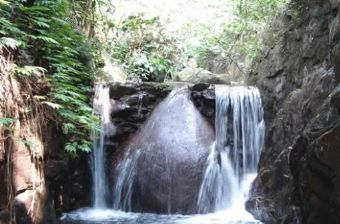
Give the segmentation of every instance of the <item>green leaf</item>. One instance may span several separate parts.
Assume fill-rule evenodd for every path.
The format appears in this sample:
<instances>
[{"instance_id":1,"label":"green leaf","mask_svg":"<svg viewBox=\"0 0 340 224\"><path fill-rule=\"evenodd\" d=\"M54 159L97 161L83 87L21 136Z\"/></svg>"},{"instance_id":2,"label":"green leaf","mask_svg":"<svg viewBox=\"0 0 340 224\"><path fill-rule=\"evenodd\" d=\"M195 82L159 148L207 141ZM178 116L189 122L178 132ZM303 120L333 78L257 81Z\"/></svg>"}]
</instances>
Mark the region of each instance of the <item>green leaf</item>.
<instances>
[{"instance_id":1,"label":"green leaf","mask_svg":"<svg viewBox=\"0 0 340 224\"><path fill-rule=\"evenodd\" d=\"M13 70L16 75L29 76L34 75L38 77L40 77L44 75L47 71L46 69L41 67L35 66L24 66L22 67L16 66L15 65Z\"/></svg>"},{"instance_id":2,"label":"green leaf","mask_svg":"<svg viewBox=\"0 0 340 224\"><path fill-rule=\"evenodd\" d=\"M75 153L77 150L77 146L78 146L76 142L70 142L65 145L65 150L70 153Z\"/></svg>"},{"instance_id":3,"label":"green leaf","mask_svg":"<svg viewBox=\"0 0 340 224\"><path fill-rule=\"evenodd\" d=\"M9 5L9 2L5 0L0 0L0 4Z\"/></svg>"},{"instance_id":4,"label":"green leaf","mask_svg":"<svg viewBox=\"0 0 340 224\"><path fill-rule=\"evenodd\" d=\"M6 37L2 37L1 39L0 37L0 48L5 47L9 48L13 50L15 50L19 44L20 43L16 40L15 39Z\"/></svg>"},{"instance_id":5,"label":"green leaf","mask_svg":"<svg viewBox=\"0 0 340 224\"><path fill-rule=\"evenodd\" d=\"M48 101L44 101L40 103L45 104L54 109L58 109L62 108L62 105L55 103L53 103Z\"/></svg>"},{"instance_id":6,"label":"green leaf","mask_svg":"<svg viewBox=\"0 0 340 224\"><path fill-rule=\"evenodd\" d=\"M0 118L0 126L2 126L11 125L15 120L12 118Z\"/></svg>"},{"instance_id":7,"label":"green leaf","mask_svg":"<svg viewBox=\"0 0 340 224\"><path fill-rule=\"evenodd\" d=\"M21 139L19 140L27 147L33 150L37 149L38 145L39 144L35 143L32 141Z\"/></svg>"}]
</instances>

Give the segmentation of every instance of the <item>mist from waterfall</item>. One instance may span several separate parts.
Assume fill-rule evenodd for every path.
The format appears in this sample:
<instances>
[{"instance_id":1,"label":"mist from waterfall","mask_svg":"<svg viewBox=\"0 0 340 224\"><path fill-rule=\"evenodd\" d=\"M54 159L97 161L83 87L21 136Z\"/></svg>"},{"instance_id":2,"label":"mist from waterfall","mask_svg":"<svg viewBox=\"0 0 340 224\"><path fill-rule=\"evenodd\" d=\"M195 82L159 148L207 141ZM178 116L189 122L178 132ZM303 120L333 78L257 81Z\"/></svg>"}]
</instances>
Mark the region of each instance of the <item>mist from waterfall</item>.
<instances>
[{"instance_id":1,"label":"mist from waterfall","mask_svg":"<svg viewBox=\"0 0 340 224\"><path fill-rule=\"evenodd\" d=\"M255 176L258 162L264 139L264 124L262 104L260 94L258 89L254 87L236 86L216 86L215 92L216 94L216 114L215 118L216 140L212 147L207 162L207 166L203 181L200 189L198 201L198 208L200 213L207 213L236 208L245 212L244 205L250 186L252 180Z\"/></svg>"},{"instance_id":2,"label":"mist from waterfall","mask_svg":"<svg viewBox=\"0 0 340 224\"><path fill-rule=\"evenodd\" d=\"M109 88L102 85L95 85L95 96L93 104L94 113L100 117L100 131L93 127L92 136L93 145L92 154L92 159L91 163L93 182L93 208L106 208L107 206L106 198L107 194L107 182L105 172L105 136L114 131L114 127L110 119L111 104L109 94Z\"/></svg>"},{"instance_id":3,"label":"mist from waterfall","mask_svg":"<svg viewBox=\"0 0 340 224\"><path fill-rule=\"evenodd\" d=\"M132 211L132 203L133 185L135 180L136 174L136 164L141 153L139 149L130 154L130 152L126 153L122 162L118 165L117 170L118 176L117 176L113 191L114 198L113 203L113 208L117 210Z\"/></svg>"},{"instance_id":4,"label":"mist from waterfall","mask_svg":"<svg viewBox=\"0 0 340 224\"><path fill-rule=\"evenodd\" d=\"M259 91L256 87L234 86L215 86L216 99L215 134L212 124L208 122L198 110L190 98L188 87L175 89L156 107L144 125L129 143L121 155L119 162L114 169L114 181L111 189L113 205L108 204L108 185L105 173L105 136L111 136L115 129L110 118L111 104L109 97L109 88L98 84L94 101L94 110L101 120L101 131L94 129L93 136L92 170L93 180L93 193L94 201L93 208L84 208L61 216L61 224L72 224L76 223L87 224L103 223L114 224L122 223L131 224L229 224L261 224L245 210L245 204L251 184L256 175L256 169L264 137L264 125L262 104ZM143 202L151 203L160 201L156 208L162 211L152 213L140 211L138 205ZM184 214L179 207L191 200L193 209ZM142 113L143 93L138 95L138 115ZM150 192L159 193L156 198L147 197ZM156 179L161 180L159 185L149 184ZM193 192L185 190L192 186L196 186Z\"/></svg>"},{"instance_id":5,"label":"mist from waterfall","mask_svg":"<svg viewBox=\"0 0 340 224\"><path fill-rule=\"evenodd\" d=\"M189 89L185 86L176 88L160 103L154 109L148 119L137 134L131 138L118 164L115 168L112 190L113 194L113 208L129 212L132 211L143 211L143 205L146 206L154 200L156 204L153 208L155 212L173 214L173 213L190 214L197 213L196 204L199 188L204 171L204 162L209 153L209 147L215 138L213 127L203 116L196 107L190 97L191 97ZM139 113L142 100L143 93L140 93L137 108Z\"/></svg>"}]
</instances>

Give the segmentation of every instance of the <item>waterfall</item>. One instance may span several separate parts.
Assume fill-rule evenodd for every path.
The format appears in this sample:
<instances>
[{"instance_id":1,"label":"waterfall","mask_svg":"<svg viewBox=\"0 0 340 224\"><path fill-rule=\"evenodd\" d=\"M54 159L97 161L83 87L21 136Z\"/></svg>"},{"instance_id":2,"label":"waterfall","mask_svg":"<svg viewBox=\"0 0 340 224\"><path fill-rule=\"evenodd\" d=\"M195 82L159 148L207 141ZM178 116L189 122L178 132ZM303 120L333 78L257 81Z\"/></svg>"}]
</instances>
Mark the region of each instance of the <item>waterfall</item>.
<instances>
[{"instance_id":1,"label":"waterfall","mask_svg":"<svg viewBox=\"0 0 340 224\"><path fill-rule=\"evenodd\" d=\"M143 102L144 93L142 91L138 96L138 110L137 117L140 118L141 118L141 114L142 110Z\"/></svg>"},{"instance_id":2,"label":"waterfall","mask_svg":"<svg viewBox=\"0 0 340 224\"><path fill-rule=\"evenodd\" d=\"M257 165L264 138L264 124L262 104L260 94L258 89L254 87L234 86L216 86L216 115L215 120L216 138L207 161L207 166L201 187L200 188L198 200L198 209L200 213L207 213L227 209L239 204L240 198L245 202L247 191L248 193L250 185L249 177L256 173Z\"/></svg>"},{"instance_id":3,"label":"waterfall","mask_svg":"<svg viewBox=\"0 0 340 224\"><path fill-rule=\"evenodd\" d=\"M110 119L110 115L111 105L109 95L109 88L102 85L95 85L95 96L93 104L94 109L94 113L100 117L100 124L101 122L100 130L97 130L97 128L93 128L92 135L93 146L92 155L92 166L93 188L93 198L94 202L93 206L96 208L106 208L107 206L106 200L107 192L107 184L105 172L105 152L104 154L105 146L105 136L113 132L114 128Z\"/></svg>"},{"instance_id":4,"label":"waterfall","mask_svg":"<svg viewBox=\"0 0 340 224\"><path fill-rule=\"evenodd\" d=\"M133 185L135 180L136 174L136 164L139 157L141 153L140 150L137 150L131 153L129 152L125 155L124 162L120 163L117 168L117 170L118 176L117 176L115 185L113 190L114 194L113 208L119 210L121 209L125 211L132 211L132 207L131 202L132 204Z\"/></svg>"},{"instance_id":5,"label":"waterfall","mask_svg":"<svg viewBox=\"0 0 340 224\"><path fill-rule=\"evenodd\" d=\"M84 224L105 223L109 224L128 223L155 224L211 224L260 224L245 209L245 204L251 184L256 174L257 165L264 138L264 129L263 110L259 90L254 87L230 86L215 86L216 100L215 129L200 112L192 101L189 89L185 87L175 89L153 109L151 114L140 129L126 144L117 156L118 161L112 173L114 178L111 190L113 205L107 205L108 193L105 172L105 136L111 136L115 129L110 119L111 104L109 97L109 89L98 84L94 101L94 112L101 117L101 130L94 129L93 134L93 154L92 165L94 192L94 208L84 208L62 216L61 224L79 223ZM142 92L138 96L137 107L133 108L140 116L144 116L143 109L147 101Z\"/></svg>"}]
</instances>

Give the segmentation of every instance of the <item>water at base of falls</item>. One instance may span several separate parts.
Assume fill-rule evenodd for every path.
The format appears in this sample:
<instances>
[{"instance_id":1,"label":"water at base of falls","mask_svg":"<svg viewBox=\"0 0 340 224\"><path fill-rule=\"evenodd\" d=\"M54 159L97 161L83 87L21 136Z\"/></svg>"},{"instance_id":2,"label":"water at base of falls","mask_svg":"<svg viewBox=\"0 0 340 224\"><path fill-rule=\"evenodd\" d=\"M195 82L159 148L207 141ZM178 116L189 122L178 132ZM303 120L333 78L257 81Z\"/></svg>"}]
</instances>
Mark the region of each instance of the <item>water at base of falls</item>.
<instances>
[{"instance_id":1,"label":"water at base of falls","mask_svg":"<svg viewBox=\"0 0 340 224\"><path fill-rule=\"evenodd\" d=\"M169 215L163 215L147 213L132 213L124 212L117 210L98 210L90 208L84 208L64 215L60 220L60 224L261 224L261 222L254 220L251 215L243 210L244 209L240 210L236 208L209 214L199 215L179 215L175 214Z\"/></svg>"},{"instance_id":2,"label":"water at base of falls","mask_svg":"<svg viewBox=\"0 0 340 224\"><path fill-rule=\"evenodd\" d=\"M125 212L118 210L85 208L63 215L60 220L60 224L262 224L253 218L244 208L244 203L247 197L247 195L251 183L257 174L253 174L248 174L244 179L240 186L240 190L242 193L241 197L233 205L233 207L226 210L222 210L214 213L191 215L181 215L177 214L165 215L146 213L139 213Z\"/></svg>"},{"instance_id":3,"label":"water at base of falls","mask_svg":"<svg viewBox=\"0 0 340 224\"><path fill-rule=\"evenodd\" d=\"M244 208L244 202L247 197L247 194L251 183L255 177L256 174L249 174L241 185L242 197L235 203L233 207L227 210L222 210L218 212L206 214L188 215L181 215L177 214L165 215L146 213L139 213L125 212L118 210L85 208L63 215L60 220L60 224L261 224L261 222L255 220Z\"/></svg>"},{"instance_id":4,"label":"water at base of falls","mask_svg":"<svg viewBox=\"0 0 340 224\"><path fill-rule=\"evenodd\" d=\"M252 87L228 87L216 88L216 140L211 149L210 154L207 160L207 166L199 193L197 204L199 212L204 214L185 215L175 214L164 215L160 214L124 212L116 209L120 208L116 202L113 206L116 210L111 209L97 208L85 208L63 215L60 220L60 224L259 224L262 222L257 221L245 210L245 204L251 184L256 175L256 169L260 151L263 143L264 127L263 114L260 95L257 89ZM126 191L129 197L131 190L130 182L133 177L134 162L136 160L132 158L121 165L122 172L120 178L121 182L117 181L117 188L114 189L114 193L118 202L123 202L123 207L130 208L129 199L120 199L121 191ZM139 150L136 155L138 158Z\"/></svg>"}]
</instances>

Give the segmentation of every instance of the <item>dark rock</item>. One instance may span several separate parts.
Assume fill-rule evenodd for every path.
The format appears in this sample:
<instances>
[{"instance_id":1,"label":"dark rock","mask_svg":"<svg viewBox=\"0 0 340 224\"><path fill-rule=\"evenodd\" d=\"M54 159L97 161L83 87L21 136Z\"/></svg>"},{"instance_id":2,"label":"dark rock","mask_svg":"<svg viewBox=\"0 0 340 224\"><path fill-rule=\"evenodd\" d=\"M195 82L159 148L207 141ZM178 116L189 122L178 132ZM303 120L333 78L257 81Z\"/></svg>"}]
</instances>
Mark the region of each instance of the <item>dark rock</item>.
<instances>
[{"instance_id":1,"label":"dark rock","mask_svg":"<svg viewBox=\"0 0 340 224\"><path fill-rule=\"evenodd\" d=\"M8 210L6 209L2 210L0 210L0 224L6 224L10 223L10 214Z\"/></svg>"},{"instance_id":2,"label":"dark rock","mask_svg":"<svg viewBox=\"0 0 340 224\"><path fill-rule=\"evenodd\" d=\"M196 90L192 89L191 94L191 98L194 104L197 108L204 116L208 118L212 125L214 125L215 117L215 88L211 86L209 88L205 88L201 90Z\"/></svg>"},{"instance_id":3,"label":"dark rock","mask_svg":"<svg viewBox=\"0 0 340 224\"><path fill-rule=\"evenodd\" d=\"M195 84L190 88L192 92L193 91L202 91L208 88L209 88L210 84L204 83L199 83Z\"/></svg>"},{"instance_id":4,"label":"dark rock","mask_svg":"<svg viewBox=\"0 0 340 224\"><path fill-rule=\"evenodd\" d=\"M266 133L266 139L259 165L259 173L253 185L247 205L247 209L257 218L266 223L340 223L340 207L338 179L340 175L338 145L339 134L338 130L340 97L338 84L340 80L338 47L340 43L339 33L340 25L337 11L340 2L336 0L330 2L304 1L292 2L290 8L299 3L301 22L295 23L293 18L285 20L281 28L283 33L281 38L255 66L249 78L249 83L257 85L260 89L265 109Z\"/></svg>"},{"instance_id":5,"label":"dark rock","mask_svg":"<svg viewBox=\"0 0 340 224\"><path fill-rule=\"evenodd\" d=\"M133 123L125 122L123 122L116 126L116 133L112 136L110 137L113 142L121 142L125 140L129 135L133 134L137 131L139 127L137 124Z\"/></svg>"},{"instance_id":6,"label":"dark rock","mask_svg":"<svg viewBox=\"0 0 340 224\"><path fill-rule=\"evenodd\" d=\"M62 178L63 175L66 174L67 170L67 162L63 160L48 160L45 165L45 177L48 179L52 179L57 180L58 178Z\"/></svg>"},{"instance_id":7,"label":"dark rock","mask_svg":"<svg viewBox=\"0 0 340 224\"><path fill-rule=\"evenodd\" d=\"M136 85L127 83L116 83L113 85L111 85L110 90L110 98L114 99L118 99L122 97L122 96L129 95L137 93L138 89L136 89Z\"/></svg>"},{"instance_id":8,"label":"dark rock","mask_svg":"<svg viewBox=\"0 0 340 224\"><path fill-rule=\"evenodd\" d=\"M122 144L138 130L139 128L151 114L153 110L169 93L175 86L177 84L157 83L147 82L149 83L134 83L112 83L110 89L110 97L114 100L111 115L111 120L116 127L116 131L112 136L108 136L111 143L109 144L117 143Z\"/></svg>"},{"instance_id":9,"label":"dark rock","mask_svg":"<svg viewBox=\"0 0 340 224\"><path fill-rule=\"evenodd\" d=\"M331 95L331 102L332 106L336 108L339 114L340 114L340 87L339 85Z\"/></svg>"},{"instance_id":10,"label":"dark rock","mask_svg":"<svg viewBox=\"0 0 340 224\"><path fill-rule=\"evenodd\" d=\"M130 105L125 102L120 101L116 101L115 105L112 110L111 113L111 115L112 119L117 118L126 118L137 112L135 108L130 107ZM114 123L114 120L113 121Z\"/></svg>"},{"instance_id":11,"label":"dark rock","mask_svg":"<svg viewBox=\"0 0 340 224\"><path fill-rule=\"evenodd\" d=\"M145 92L158 97L159 98L164 98L173 90L176 85L177 84L172 85L171 83L152 83L148 82L150 83L142 83L141 86L141 90Z\"/></svg>"}]
</instances>

